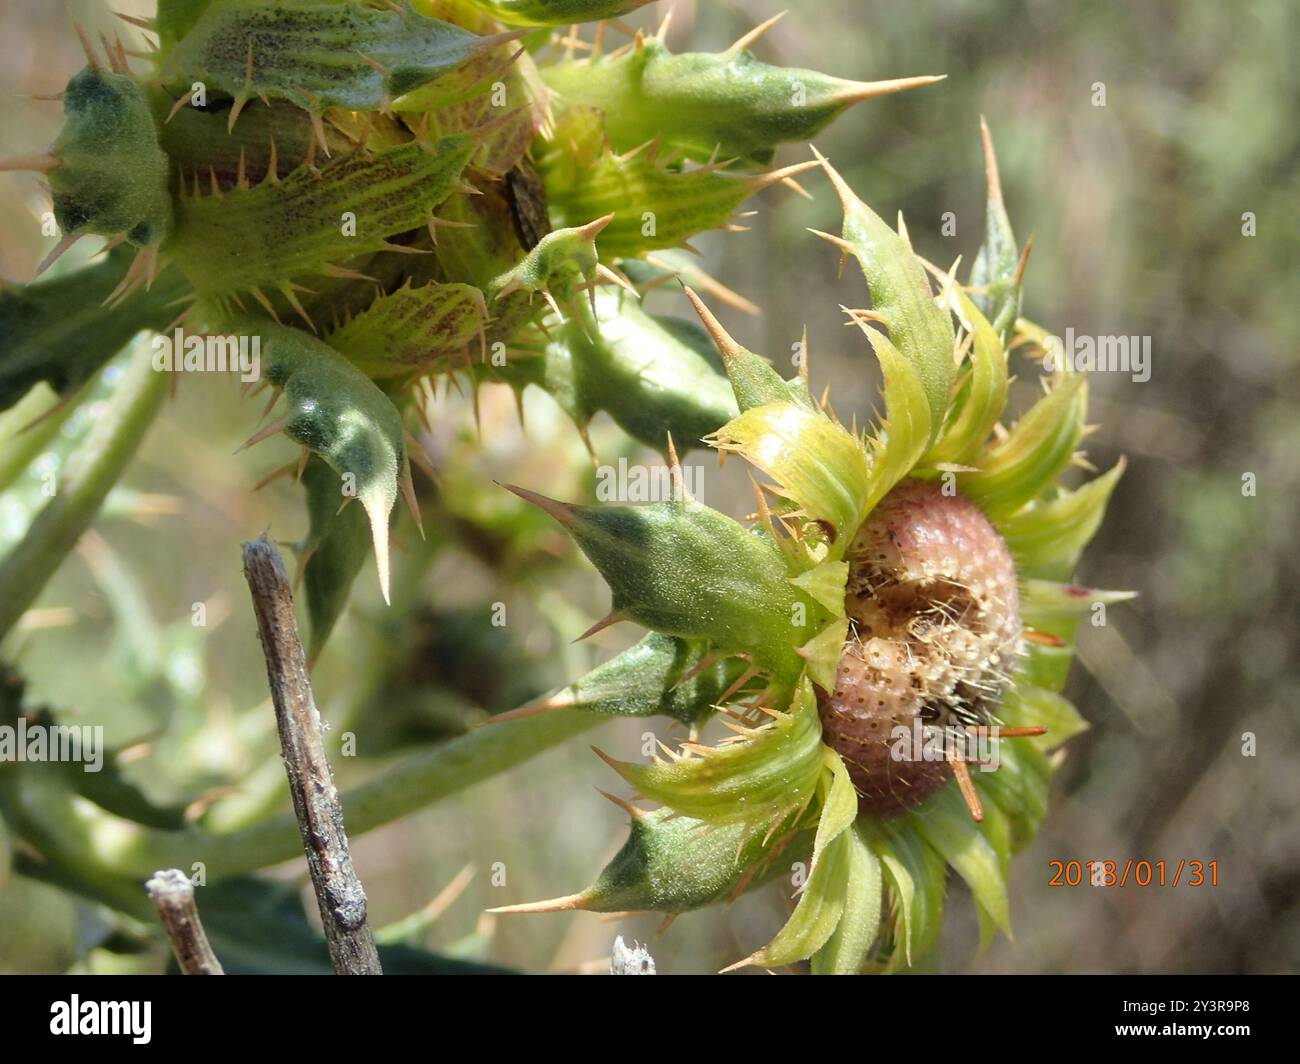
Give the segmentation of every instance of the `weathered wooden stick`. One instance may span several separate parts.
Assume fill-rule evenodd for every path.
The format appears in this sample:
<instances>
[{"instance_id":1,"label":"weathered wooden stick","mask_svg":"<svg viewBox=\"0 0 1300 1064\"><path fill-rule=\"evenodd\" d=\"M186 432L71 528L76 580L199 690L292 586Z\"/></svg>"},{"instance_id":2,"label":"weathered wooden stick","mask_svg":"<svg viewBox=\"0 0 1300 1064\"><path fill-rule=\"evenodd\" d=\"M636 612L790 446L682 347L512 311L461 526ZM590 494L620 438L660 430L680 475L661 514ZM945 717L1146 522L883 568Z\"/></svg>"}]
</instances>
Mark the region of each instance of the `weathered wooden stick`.
<instances>
[{"instance_id":1,"label":"weathered wooden stick","mask_svg":"<svg viewBox=\"0 0 1300 1064\"><path fill-rule=\"evenodd\" d=\"M314 701L306 659L297 628L289 579L278 551L264 534L257 541L243 544L244 573L250 590L264 654L290 790L335 974L383 974L367 918L367 898L350 856L339 797L324 749L320 717Z\"/></svg>"},{"instance_id":2,"label":"weathered wooden stick","mask_svg":"<svg viewBox=\"0 0 1300 1064\"><path fill-rule=\"evenodd\" d=\"M157 911L183 975L223 975L224 971L211 949L196 907L193 886L188 877L178 869L158 870L146 883L146 889Z\"/></svg>"}]
</instances>

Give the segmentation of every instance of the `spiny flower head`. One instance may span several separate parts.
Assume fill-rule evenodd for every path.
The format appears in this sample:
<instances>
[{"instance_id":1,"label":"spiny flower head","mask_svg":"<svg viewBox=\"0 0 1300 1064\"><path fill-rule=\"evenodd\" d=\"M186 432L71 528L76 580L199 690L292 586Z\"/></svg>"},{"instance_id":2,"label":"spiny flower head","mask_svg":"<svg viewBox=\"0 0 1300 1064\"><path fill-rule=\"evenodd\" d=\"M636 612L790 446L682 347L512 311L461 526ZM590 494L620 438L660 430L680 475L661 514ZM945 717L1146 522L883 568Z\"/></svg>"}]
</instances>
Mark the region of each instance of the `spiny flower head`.
<instances>
[{"instance_id":1,"label":"spiny flower head","mask_svg":"<svg viewBox=\"0 0 1300 1064\"><path fill-rule=\"evenodd\" d=\"M814 972L893 971L916 963L934 949L950 865L971 888L985 935L1011 929L1005 884L1011 855L1031 838L1045 813L1055 747L1086 726L1061 694L1078 616L1092 604L1126 598L1065 583L1099 522L1121 466L1071 491L1059 478L1081 459L1086 386L1063 367L1045 378L1046 393L1010 427L1004 426L1010 347L1041 348L1043 330L1018 317L1023 261L1006 217L986 129L990 229L968 286L928 266L914 253L905 229L888 227L820 156L844 208L842 234L819 234L861 264L873 305L845 311L873 348L883 374L885 415L874 429L860 434L810 398L806 345L798 378L788 381L730 337L694 293L686 290L723 356L739 413L708 438L718 451L738 453L764 475L751 525L743 525L689 498L673 453L674 498L643 507L577 507L518 490L559 519L611 586L614 610L605 623L628 618L653 630L645 640L564 690L520 712L571 706L632 715L667 713L690 727L690 739L647 764L606 759L640 796L663 806L652 813L617 798L632 818L632 836L593 886L574 896L512 908L516 911L649 909L675 913L732 897L805 857L811 862L792 917L772 941L735 965L779 966L809 959ZM700 742L699 728L712 715L733 734L713 746Z\"/></svg>"},{"instance_id":2,"label":"spiny flower head","mask_svg":"<svg viewBox=\"0 0 1300 1064\"><path fill-rule=\"evenodd\" d=\"M887 815L917 806L946 783L952 772L948 762L896 758L898 728L910 733L919 726L936 732L990 724L1016 660L1022 633L1015 565L1005 543L974 501L921 480L904 480L885 497L860 528L848 552L849 571L844 595L852 633L839 661L834 688L818 696L825 741L843 757L865 813Z\"/></svg>"},{"instance_id":3,"label":"spiny flower head","mask_svg":"<svg viewBox=\"0 0 1300 1064\"><path fill-rule=\"evenodd\" d=\"M0 164L46 174L62 237L42 270L83 235L99 234L123 249L104 266L0 294L0 329L10 356L0 370L0 396L7 404L42 379L69 395L140 327L212 339L235 331L259 336L269 348L270 405L250 444L283 434L303 448L299 461L284 466L306 485L310 527L300 549L317 654L340 611L369 540L386 597L390 514L399 495L415 506L410 463L430 467L411 433L417 419L431 420L435 378L549 391L582 429L602 409L637 438L662 446L666 431L693 444L737 413L727 382L694 340L640 310L628 275L664 274L666 257L707 229L735 229L743 201L772 184L789 185L808 164L760 173L779 143L810 137L853 103L935 79L864 83L763 63L749 51L769 22L718 54L672 53L664 39L601 22L588 42L574 23L618 18L644 5L640 0L161 0L154 19L121 16L146 34L147 52L79 31L89 64L61 94L67 123L48 154ZM60 328L60 307L102 304L73 343ZM353 500L360 499L369 536L360 530ZM99 338L92 358L83 350L86 337Z\"/></svg>"}]
</instances>

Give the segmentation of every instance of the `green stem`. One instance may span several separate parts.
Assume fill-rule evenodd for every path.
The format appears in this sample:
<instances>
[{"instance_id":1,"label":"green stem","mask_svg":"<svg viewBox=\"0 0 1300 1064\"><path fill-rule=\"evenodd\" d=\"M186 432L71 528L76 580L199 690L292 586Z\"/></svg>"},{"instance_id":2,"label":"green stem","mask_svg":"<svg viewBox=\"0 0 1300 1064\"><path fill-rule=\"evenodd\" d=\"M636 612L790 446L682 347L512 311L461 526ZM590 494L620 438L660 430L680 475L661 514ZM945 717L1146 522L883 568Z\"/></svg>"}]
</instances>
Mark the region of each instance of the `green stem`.
<instances>
[{"instance_id":1,"label":"green stem","mask_svg":"<svg viewBox=\"0 0 1300 1064\"><path fill-rule=\"evenodd\" d=\"M0 491L8 489L51 442L76 408L80 395L63 400L44 384L32 389L21 401L0 415L0 438L3 442L3 451L0 455Z\"/></svg>"},{"instance_id":2,"label":"green stem","mask_svg":"<svg viewBox=\"0 0 1300 1064\"><path fill-rule=\"evenodd\" d=\"M69 461L57 487L57 493L34 520L27 533L0 564L0 639L4 638L22 614L35 602L42 589L93 521L109 491L119 479L157 413L166 390L167 375L153 371L148 349L142 347L116 390L103 417Z\"/></svg>"},{"instance_id":3,"label":"green stem","mask_svg":"<svg viewBox=\"0 0 1300 1064\"><path fill-rule=\"evenodd\" d=\"M146 877L157 869L175 867L191 873L199 862L209 881L248 872L303 855L297 822L291 813L282 813L238 831L220 835L198 827L172 831L150 828L114 815L77 797L49 772L24 772L7 795L9 811L25 834L52 860L92 876L115 875ZM351 838L393 821L510 768L601 723L605 717L576 710L564 710L481 727L469 734L406 757L342 796L346 829Z\"/></svg>"}]
</instances>

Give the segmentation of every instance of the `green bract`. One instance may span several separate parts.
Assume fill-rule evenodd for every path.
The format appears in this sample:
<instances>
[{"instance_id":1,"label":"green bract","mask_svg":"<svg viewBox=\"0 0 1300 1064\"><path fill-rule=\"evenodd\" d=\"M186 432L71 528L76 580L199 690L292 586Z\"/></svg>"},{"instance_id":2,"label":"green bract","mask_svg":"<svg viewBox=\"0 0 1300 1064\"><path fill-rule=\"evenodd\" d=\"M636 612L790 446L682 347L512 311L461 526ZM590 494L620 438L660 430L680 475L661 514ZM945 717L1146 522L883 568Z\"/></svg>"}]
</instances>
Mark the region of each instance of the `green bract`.
<instances>
[{"instance_id":1,"label":"green bract","mask_svg":"<svg viewBox=\"0 0 1300 1064\"><path fill-rule=\"evenodd\" d=\"M410 472L400 414L380 389L331 347L299 330L248 319L234 319L233 328L260 338L263 372L273 388L283 391L288 406L284 418L274 425L323 460L339 476L338 495L341 504L357 499L369 517L383 595L388 598L388 520L402 480L409 483Z\"/></svg>"},{"instance_id":2,"label":"green bract","mask_svg":"<svg viewBox=\"0 0 1300 1064\"><path fill-rule=\"evenodd\" d=\"M921 78L871 83L849 81L808 70L771 66L758 60L746 47L754 34L720 54L672 54L660 39L638 36L632 45L607 55L564 61L544 70L547 85L558 95L560 107L579 105L600 109L604 116L607 136L614 151L625 152L656 139L666 149L676 149L693 159L738 159L753 163L769 162L777 144L810 139L847 108L860 100L913 87L936 79Z\"/></svg>"},{"instance_id":3,"label":"green bract","mask_svg":"<svg viewBox=\"0 0 1300 1064\"><path fill-rule=\"evenodd\" d=\"M392 236L426 225L432 211L450 195L473 149L468 137L457 135L440 142L431 152L415 142L371 154L356 153L341 157L321 168L300 167L281 180L270 171L259 185L206 194L197 188L192 196L182 196L176 233L166 248L201 294L219 297L237 291L257 292L264 288L278 289L294 302L292 282L328 272L331 266L385 248Z\"/></svg>"},{"instance_id":4,"label":"green bract","mask_svg":"<svg viewBox=\"0 0 1300 1064\"><path fill-rule=\"evenodd\" d=\"M596 295L594 312L578 302L573 319L561 325L537 346L522 344L520 352L495 365L490 361L477 368L482 379L504 381L519 391L532 384L549 392L584 434L592 417L603 409L633 438L666 454L669 438L684 451L701 444L701 440L731 419L736 413L735 399L725 377L717 370L716 357L699 327L681 320L656 318L642 310L637 299L626 292L603 290Z\"/></svg>"},{"instance_id":5,"label":"green bract","mask_svg":"<svg viewBox=\"0 0 1300 1064\"><path fill-rule=\"evenodd\" d=\"M135 245L156 245L171 229L172 205L168 192L168 159L159 146L157 134L142 87L126 75L89 67L70 79L63 96L67 123L51 149L56 165L49 174L55 216L61 230L69 236L91 233L112 237L123 236Z\"/></svg>"},{"instance_id":6,"label":"green bract","mask_svg":"<svg viewBox=\"0 0 1300 1064\"><path fill-rule=\"evenodd\" d=\"M204 81L206 85L242 101L258 95L288 99L315 113L331 107L370 111L462 65L479 49L493 45L458 27L417 13L409 3L390 9L369 8L354 0L330 3L299 0L269 5L260 0L215 0L190 27L163 63L163 75Z\"/></svg>"}]
</instances>

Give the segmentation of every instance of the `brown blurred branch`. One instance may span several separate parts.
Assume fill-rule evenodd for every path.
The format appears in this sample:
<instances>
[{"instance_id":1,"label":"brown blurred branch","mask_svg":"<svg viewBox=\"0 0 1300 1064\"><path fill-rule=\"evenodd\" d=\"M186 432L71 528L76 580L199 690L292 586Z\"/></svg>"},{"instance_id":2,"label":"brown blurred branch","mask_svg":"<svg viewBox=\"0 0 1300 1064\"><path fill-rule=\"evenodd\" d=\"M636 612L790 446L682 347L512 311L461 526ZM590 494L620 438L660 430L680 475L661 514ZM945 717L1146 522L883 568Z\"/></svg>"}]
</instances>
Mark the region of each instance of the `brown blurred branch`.
<instances>
[{"instance_id":1,"label":"brown blurred branch","mask_svg":"<svg viewBox=\"0 0 1300 1064\"><path fill-rule=\"evenodd\" d=\"M223 975L224 971L211 949L197 911L192 883L181 870L172 869L158 871L146 882L146 889L153 902L183 975Z\"/></svg>"},{"instance_id":2,"label":"brown blurred branch","mask_svg":"<svg viewBox=\"0 0 1300 1064\"><path fill-rule=\"evenodd\" d=\"M339 797L324 749L320 719L311 688L306 660L297 627L289 581L280 554L264 534L255 542L243 544L244 573L250 589L264 655L290 789L335 974L383 974L367 918L367 899L350 857Z\"/></svg>"}]
</instances>

